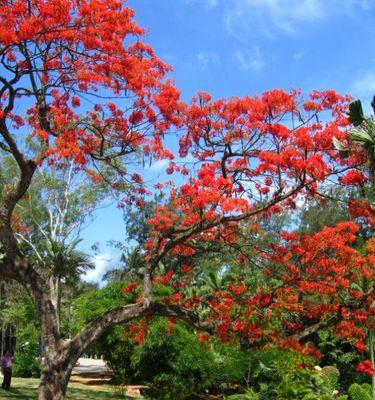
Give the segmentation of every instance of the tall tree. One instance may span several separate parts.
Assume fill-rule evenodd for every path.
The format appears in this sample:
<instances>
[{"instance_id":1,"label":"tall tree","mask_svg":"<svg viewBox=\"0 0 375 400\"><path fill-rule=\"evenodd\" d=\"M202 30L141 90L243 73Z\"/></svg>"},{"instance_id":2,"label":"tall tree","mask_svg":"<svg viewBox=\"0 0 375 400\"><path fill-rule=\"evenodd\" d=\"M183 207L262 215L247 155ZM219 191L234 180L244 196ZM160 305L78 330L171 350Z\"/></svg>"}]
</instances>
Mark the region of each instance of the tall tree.
<instances>
[{"instance_id":1,"label":"tall tree","mask_svg":"<svg viewBox=\"0 0 375 400\"><path fill-rule=\"evenodd\" d=\"M103 185L93 185L85 179L85 175L71 162L59 162L53 165L42 166L38 169L26 196L17 204L14 214L21 228L17 231L16 236L23 251L34 259L34 264L45 278L49 280L49 290L52 303L57 311L57 317L60 322L62 286L74 282L86 269L95 268L89 257L77 250L81 230L91 222L94 211L108 203L108 192ZM17 167L12 159L8 156L2 159L5 167L2 172L4 181L10 182L17 173Z\"/></svg>"},{"instance_id":2,"label":"tall tree","mask_svg":"<svg viewBox=\"0 0 375 400\"><path fill-rule=\"evenodd\" d=\"M266 254L288 271L292 269L291 280L283 279L287 272L278 278L285 283L272 289L271 296L260 287L257 292L246 295L247 286L234 284L212 298L211 309L216 312L202 321L190 306L192 302L180 290L161 302L154 298L152 289L157 268L163 260L171 255L192 256L197 246L216 240L225 246L236 241L241 221L268 218L280 210L294 207L297 196L316 195L319 184L330 177L345 174L343 179L352 182L366 179L352 168L366 159L353 156L345 163L333 149L332 136L344 141L348 121L344 114L349 99L332 91L313 92L308 100L303 100L298 92L270 91L260 96L214 100L206 93L199 93L188 105L179 101L179 92L165 74L171 69L156 57L151 47L140 41L145 31L133 21L133 12L120 0L52 1L24 0L18 1L2 1L0 11L0 150L16 162L18 170L12 180L3 183L0 209L1 275L19 282L26 288L36 307L46 354L38 395L39 400L63 399L73 366L85 348L115 325L145 316L159 315L182 319L198 329L216 332L224 339L232 333L240 332L254 342L281 337L281 328L266 331L260 327L272 310L286 318L292 311L295 318L309 316L308 298L314 288L322 295L314 298L316 302L324 300L324 312L311 314L309 328L296 324L300 332L295 340L305 338L318 326L341 321L353 314L341 312L343 308L361 310L364 325L371 311L372 286L364 288L352 298L335 294L349 291L347 282L357 261L361 267L357 272L373 278L369 269L373 248L369 245L369 257L350 252L350 245L357 228L350 224L326 230L320 236L285 242L282 254L288 254L290 245L297 252L295 262L291 267L288 257L277 258L273 251ZM166 174L176 174L175 183L157 183L156 190L164 188L169 200L158 207L149 222L152 229L146 245L146 261L142 295L135 304L108 310L67 341L60 335L56 308L48 293L48 279L39 272L34 259L18 245L17 235L22 229L15 215L15 207L26 195L41 164L48 168L62 160L68 160L87 173L93 183L105 181L118 189L130 183L134 185L133 193L123 200L142 207L146 189L142 182L140 163L143 157L171 159ZM168 145L174 130L180 135L179 157L193 157L194 169L178 166ZM310 258L319 257L318 267L330 266L326 273L316 270ZM305 290L303 307L298 305L298 290ZM325 283L335 274L340 274L333 288ZM318 119L321 112L333 116L328 122ZM309 253L303 252L303 243L309 244ZM339 256L338 250L343 250L347 258ZM133 291L134 284L123 289ZM118 174L104 174L110 169ZM27 151L27 142L34 143ZM327 240L331 236L338 241Z\"/></svg>"}]
</instances>

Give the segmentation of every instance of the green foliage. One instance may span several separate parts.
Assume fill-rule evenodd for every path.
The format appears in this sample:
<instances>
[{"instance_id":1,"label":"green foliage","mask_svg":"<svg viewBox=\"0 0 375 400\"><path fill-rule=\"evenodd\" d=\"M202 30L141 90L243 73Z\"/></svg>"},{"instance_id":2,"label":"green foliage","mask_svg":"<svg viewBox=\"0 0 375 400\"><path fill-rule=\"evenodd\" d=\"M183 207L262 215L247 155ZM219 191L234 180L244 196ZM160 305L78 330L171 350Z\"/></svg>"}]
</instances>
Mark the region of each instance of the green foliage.
<instances>
[{"instance_id":1,"label":"green foliage","mask_svg":"<svg viewBox=\"0 0 375 400\"><path fill-rule=\"evenodd\" d=\"M367 383L363 383L361 386L362 388L370 394L372 393L372 387L371 385Z\"/></svg>"},{"instance_id":2,"label":"green foliage","mask_svg":"<svg viewBox=\"0 0 375 400\"><path fill-rule=\"evenodd\" d=\"M230 389L234 384L241 385L248 385L252 383L256 362L254 358L255 351L251 350L242 350L239 345L230 344L224 343L218 340L211 341L211 349L214 358L216 374L215 381L215 386L222 390Z\"/></svg>"},{"instance_id":3,"label":"green foliage","mask_svg":"<svg viewBox=\"0 0 375 400\"><path fill-rule=\"evenodd\" d=\"M129 282L121 281L115 281L100 289L94 289L84 293L75 300L73 308L73 318L71 322L71 329L74 334L88 323L92 321L103 313L113 308L122 306L134 302L138 296L139 290L134 293L124 293L122 289ZM124 326L116 326L87 350L104 356L104 359L114 371L114 381L125 382L131 381L134 374L130 359L135 347L135 341L125 337L124 330Z\"/></svg>"},{"instance_id":4,"label":"green foliage","mask_svg":"<svg viewBox=\"0 0 375 400\"><path fill-rule=\"evenodd\" d=\"M114 372L113 381L120 383L130 383L134 380L135 372L131 362L131 358L136 346L135 341L131 338L126 337L123 326L116 326L104 337L100 339L95 347L96 351L101 354L108 365Z\"/></svg>"},{"instance_id":5,"label":"green foliage","mask_svg":"<svg viewBox=\"0 0 375 400\"><path fill-rule=\"evenodd\" d=\"M355 383L350 386L348 391L349 395L349 400L372 400L371 391L371 387L369 391L367 386L363 385L359 385L358 383Z\"/></svg>"},{"instance_id":6,"label":"green foliage","mask_svg":"<svg viewBox=\"0 0 375 400\"><path fill-rule=\"evenodd\" d=\"M267 349L254 354L248 363L248 369L247 384L251 386L251 390L242 394L235 395L240 397L229 396L229 400L233 400L237 398L245 400L249 399L264 400L272 399L279 400L332 400L332 388L336 383L338 379L338 372L335 367L327 368L323 374L318 371L312 371L299 366L302 360L301 355L294 353L289 353L276 349Z\"/></svg>"},{"instance_id":7,"label":"green foliage","mask_svg":"<svg viewBox=\"0 0 375 400\"><path fill-rule=\"evenodd\" d=\"M322 368L321 375L325 387L332 392L333 390L337 388L338 381L340 376L340 373L338 369L334 366L327 366Z\"/></svg>"},{"instance_id":8,"label":"green foliage","mask_svg":"<svg viewBox=\"0 0 375 400\"><path fill-rule=\"evenodd\" d=\"M29 296L25 290L16 285L11 288L8 282L8 290L13 288L13 291L7 293L7 297L5 301L2 305L3 309L0 309L0 320L4 326L11 325L15 331L18 344L22 344L28 342L33 343L37 343L39 339L39 323L36 315L35 308Z\"/></svg>"},{"instance_id":9,"label":"green foliage","mask_svg":"<svg viewBox=\"0 0 375 400\"><path fill-rule=\"evenodd\" d=\"M226 398L226 400L260 400L259 394L258 394L254 391L252 389L248 389L244 394L238 394L232 395Z\"/></svg>"},{"instance_id":10,"label":"green foliage","mask_svg":"<svg viewBox=\"0 0 375 400\"><path fill-rule=\"evenodd\" d=\"M84 293L75 300L73 308L73 318L76 332L83 327L83 326L97 318L105 312L112 308L126 305L135 301L139 294L139 290L137 290L133 293L124 293L122 289L128 284L128 282L122 281L117 281L109 284L103 288L99 289L95 289Z\"/></svg>"},{"instance_id":11,"label":"green foliage","mask_svg":"<svg viewBox=\"0 0 375 400\"><path fill-rule=\"evenodd\" d=\"M361 361L359 354L355 350L350 342L338 339L330 330L323 330L318 333L317 340L317 346L322 355L323 355L320 361L320 365L334 365L339 371L340 373L337 390L347 391L348 387L354 382L361 383L368 379L362 373L358 373L355 369L355 366Z\"/></svg>"},{"instance_id":12,"label":"green foliage","mask_svg":"<svg viewBox=\"0 0 375 400\"><path fill-rule=\"evenodd\" d=\"M36 344L27 344L22 347L16 354L16 359L13 366L13 374L15 377L28 378L36 378L40 377L41 371L41 366L36 360L39 354L38 347Z\"/></svg>"},{"instance_id":13,"label":"green foliage","mask_svg":"<svg viewBox=\"0 0 375 400\"><path fill-rule=\"evenodd\" d=\"M187 398L193 394L197 394L210 387L213 381L215 365L212 353L206 349L198 342L195 334L189 331L181 325L176 324L174 333L169 333L165 318L152 322L150 327L148 337L144 344L135 349L132 359L133 367L136 371L137 378L149 385L151 390L150 394L152 399L157 399L170 400Z\"/></svg>"},{"instance_id":14,"label":"green foliage","mask_svg":"<svg viewBox=\"0 0 375 400\"><path fill-rule=\"evenodd\" d=\"M362 123L365 119L362 107L362 105L360 100L356 100L349 104L349 110L348 114L349 120L354 126L358 126L362 124Z\"/></svg>"},{"instance_id":15,"label":"green foliage","mask_svg":"<svg viewBox=\"0 0 375 400\"><path fill-rule=\"evenodd\" d=\"M341 156L345 158L349 156L350 152L350 149L349 149L341 142L335 137L333 137L333 143L335 147L339 152Z\"/></svg>"},{"instance_id":16,"label":"green foliage","mask_svg":"<svg viewBox=\"0 0 375 400\"><path fill-rule=\"evenodd\" d=\"M347 203L349 199L356 195L356 192L347 188L343 189L332 186L321 190L325 196L332 198L338 199L341 201L333 202L329 202L322 207L321 201L314 199L306 203L300 213L299 218L299 226L298 231L302 233L314 234L322 230L324 226L332 226L336 224L350 219Z\"/></svg>"}]
</instances>

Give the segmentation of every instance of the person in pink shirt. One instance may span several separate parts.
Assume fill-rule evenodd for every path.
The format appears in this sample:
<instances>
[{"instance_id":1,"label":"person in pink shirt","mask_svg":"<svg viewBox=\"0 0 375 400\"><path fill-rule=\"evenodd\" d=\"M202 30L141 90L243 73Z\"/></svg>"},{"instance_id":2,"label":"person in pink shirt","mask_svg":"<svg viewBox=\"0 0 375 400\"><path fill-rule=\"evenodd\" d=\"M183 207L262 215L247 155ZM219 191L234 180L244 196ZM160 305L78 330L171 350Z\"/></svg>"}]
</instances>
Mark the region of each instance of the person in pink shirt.
<instances>
[{"instance_id":1,"label":"person in pink shirt","mask_svg":"<svg viewBox=\"0 0 375 400\"><path fill-rule=\"evenodd\" d=\"M13 360L9 353L5 352L3 356L2 356L0 360L0 364L4 378L3 380L2 387L3 389L8 390L10 389L11 380L12 374L12 370Z\"/></svg>"}]
</instances>

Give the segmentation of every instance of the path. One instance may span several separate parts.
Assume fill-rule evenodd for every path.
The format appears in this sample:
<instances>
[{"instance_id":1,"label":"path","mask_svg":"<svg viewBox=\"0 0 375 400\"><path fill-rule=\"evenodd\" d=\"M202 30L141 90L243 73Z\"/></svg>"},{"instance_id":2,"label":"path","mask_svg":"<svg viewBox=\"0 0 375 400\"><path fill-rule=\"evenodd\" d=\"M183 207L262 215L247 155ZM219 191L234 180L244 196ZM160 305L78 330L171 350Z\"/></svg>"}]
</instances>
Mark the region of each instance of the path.
<instances>
[{"instance_id":1,"label":"path","mask_svg":"<svg viewBox=\"0 0 375 400\"><path fill-rule=\"evenodd\" d=\"M75 367L73 368L72 375L89 375L93 377L112 376L112 370L106 365L104 361L99 359L85 358L79 358L79 359Z\"/></svg>"},{"instance_id":2,"label":"path","mask_svg":"<svg viewBox=\"0 0 375 400\"><path fill-rule=\"evenodd\" d=\"M95 387L95 386L99 387L104 384L108 384L110 383L113 372L105 363L103 360L98 359L84 358L80 358L76 365L73 369L71 378L69 382L79 383ZM130 397L139 398L141 389L147 388L144 386L128 386L124 388L125 394Z\"/></svg>"}]
</instances>

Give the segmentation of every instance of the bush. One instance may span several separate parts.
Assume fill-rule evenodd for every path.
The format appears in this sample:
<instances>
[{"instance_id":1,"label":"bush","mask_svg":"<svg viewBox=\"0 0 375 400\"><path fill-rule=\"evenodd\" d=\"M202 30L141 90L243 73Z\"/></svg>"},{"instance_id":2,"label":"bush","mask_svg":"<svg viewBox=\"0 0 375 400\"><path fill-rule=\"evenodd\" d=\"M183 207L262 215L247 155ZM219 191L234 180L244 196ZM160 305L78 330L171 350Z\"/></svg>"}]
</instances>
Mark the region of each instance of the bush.
<instances>
[{"instance_id":1,"label":"bush","mask_svg":"<svg viewBox=\"0 0 375 400\"><path fill-rule=\"evenodd\" d=\"M39 378L41 374L41 366L36 360L39 353L37 345L28 344L25 345L17 352L15 361L13 365L13 376L17 377L26 378Z\"/></svg>"},{"instance_id":2,"label":"bush","mask_svg":"<svg viewBox=\"0 0 375 400\"><path fill-rule=\"evenodd\" d=\"M170 333L165 319L161 319L152 323L149 329L149 333L147 339L144 344L135 349L132 359L133 367L137 372L137 377L143 382L150 386L150 394L152 399L159 399L168 400L183 399L195 394L197 394L210 387L214 378L214 371L215 365L212 353L206 349L199 343L195 334L187 330L184 326L176 324L174 333Z\"/></svg>"},{"instance_id":3,"label":"bush","mask_svg":"<svg viewBox=\"0 0 375 400\"><path fill-rule=\"evenodd\" d=\"M258 352L254 352L248 358L248 369L247 384L252 386L253 390L249 390L243 394L240 394L229 397L230 400L254 400L252 399L267 400L271 399L278 400L333 400L332 394L333 388L337 382L339 374L335 367L326 368L324 371L320 372L302 368L298 366L302 360L300 353L287 352L274 348L268 348Z\"/></svg>"},{"instance_id":4,"label":"bush","mask_svg":"<svg viewBox=\"0 0 375 400\"><path fill-rule=\"evenodd\" d=\"M99 354L101 354L108 365L114 371L113 381L117 383L133 383L135 372L132 366L131 359L133 353L136 346L134 339L126 337L124 333L124 326L117 326L110 331L107 335L98 341L95 347L95 351Z\"/></svg>"},{"instance_id":5,"label":"bush","mask_svg":"<svg viewBox=\"0 0 375 400\"><path fill-rule=\"evenodd\" d=\"M337 389L337 385L339 380L340 374L339 370L334 366L327 366L322 368L321 372L321 376L323 381L324 386L331 392L335 389Z\"/></svg>"},{"instance_id":6,"label":"bush","mask_svg":"<svg viewBox=\"0 0 375 400\"><path fill-rule=\"evenodd\" d=\"M372 400L371 391L368 391L368 387L363 385L362 386L356 383L355 383L350 386L348 391L350 400Z\"/></svg>"},{"instance_id":7,"label":"bush","mask_svg":"<svg viewBox=\"0 0 375 400\"><path fill-rule=\"evenodd\" d=\"M226 398L226 400L258 400L260 399L259 394L255 392L251 389L249 389L243 394L238 394L232 395Z\"/></svg>"},{"instance_id":8,"label":"bush","mask_svg":"<svg viewBox=\"0 0 375 400\"><path fill-rule=\"evenodd\" d=\"M340 377L336 389L347 393L349 386L353 383L358 383L360 384L368 381L368 378L362 373L356 371L355 367L361 360L361 356L353 347L352 343L338 338L329 330L318 331L317 346L322 356L320 363L321 366L336 366L340 372Z\"/></svg>"},{"instance_id":9,"label":"bush","mask_svg":"<svg viewBox=\"0 0 375 400\"><path fill-rule=\"evenodd\" d=\"M218 391L231 393L234 387L241 386L247 386L253 382L254 375L256 374L257 359L254 350L242 350L239 345L223 343L223 342L217 339L211 339L210 342L215 364L215 382L214 384Z\"/></svg>"}]
</instances>

